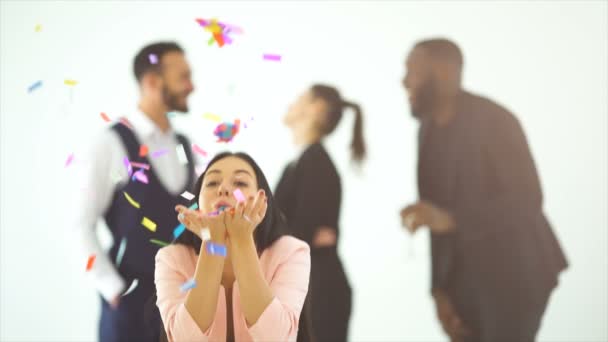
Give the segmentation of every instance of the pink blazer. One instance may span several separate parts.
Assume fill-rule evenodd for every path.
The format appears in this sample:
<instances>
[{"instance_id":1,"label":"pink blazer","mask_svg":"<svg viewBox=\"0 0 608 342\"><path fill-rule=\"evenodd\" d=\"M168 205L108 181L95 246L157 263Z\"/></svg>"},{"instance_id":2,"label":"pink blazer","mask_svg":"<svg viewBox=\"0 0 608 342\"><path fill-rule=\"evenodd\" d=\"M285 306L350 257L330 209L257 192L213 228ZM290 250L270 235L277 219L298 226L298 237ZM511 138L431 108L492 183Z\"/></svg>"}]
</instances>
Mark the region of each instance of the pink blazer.
<instances>
[{"instance_id":1,"label":"pink blazer","mask_svg":"<svg viewBox=\"0 0 608 342\"><path fill-rule=\"evenodd\" d=\"M241 309L238 281L233 288L233 321L235 341L296 341L299 318L308 289L310 269L310 251L307 243L290 236L283 236L263 252L260 258L262 271L274 295L274 299L252 327L248 327ZM159 250L156 256L155 279L157 291L157 303L169 341L225 341L227 334L225 289L220 285L218 302L214 321L207 331L201 331L184 305L187 292L180 292L180 286L194 276L197 256L192 248L181 245L170 245Z\"/></svg>"}]
</instances>

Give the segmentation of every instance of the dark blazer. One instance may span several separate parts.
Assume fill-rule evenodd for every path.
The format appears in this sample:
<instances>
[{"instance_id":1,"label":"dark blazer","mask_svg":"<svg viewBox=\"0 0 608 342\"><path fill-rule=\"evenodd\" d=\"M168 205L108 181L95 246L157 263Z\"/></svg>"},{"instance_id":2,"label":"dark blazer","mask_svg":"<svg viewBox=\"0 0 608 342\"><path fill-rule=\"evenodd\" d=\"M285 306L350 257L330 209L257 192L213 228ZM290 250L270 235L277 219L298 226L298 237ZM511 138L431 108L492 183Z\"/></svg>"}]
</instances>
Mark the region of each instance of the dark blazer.
<instances>
[{"instance_id":1,"label":"dark blazer","mask_svg":"<svg viewBox=\"0 0 608 342\"><path fill-rule=\"evenodd\" d=\"M446 209L454 218L457 227L454 234L440 235L432 234L431 241L432 265L432 288L448 288L458 272L464 272L474 275L488 286L519 291L523 294L542 288L553 287L557 284L557 275L567 267L567 261L551 228L542 210L543 197L537 171L523 131L518 121L509 111L489 100L463 91L458 100L457 113L450 127L454 132L452 143L447 146L450 169L447 188L452 199ZM431 121L427 118L421 120L419 135L419 159ZM419 189L421 193L420 168L419 161Z\"/></svg>"}]
</instances>

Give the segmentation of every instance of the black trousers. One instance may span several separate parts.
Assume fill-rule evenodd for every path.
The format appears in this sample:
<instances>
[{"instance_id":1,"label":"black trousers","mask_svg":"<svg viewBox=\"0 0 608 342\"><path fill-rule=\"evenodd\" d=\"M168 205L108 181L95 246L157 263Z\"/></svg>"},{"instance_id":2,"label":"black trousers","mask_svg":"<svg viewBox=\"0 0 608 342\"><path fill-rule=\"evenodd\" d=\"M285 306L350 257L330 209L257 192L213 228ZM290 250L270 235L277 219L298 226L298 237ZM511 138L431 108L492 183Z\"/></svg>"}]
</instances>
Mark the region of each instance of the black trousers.
<instances>
[{"instance_id":1,"label":"black trousers","mask_svg":"<svg viewBox=\"0 0 608 342\"><path fill-rule=\"evenodd\" d=\"M348 330L352 304L352 291L335 247L329 248L315 248L311 250L311 275L309 295L311 300L312 326L313 335L316 342L338 342L347 341Z\"/></svg>"},{"instance_id":2,"label":"black trousers","mask_svg":"<svg viewBox=\"0 0 608 342\"><path fill-rule=\"evenodd\" d=\"M157 307L150 304L155 292L154 283L152 279L145 281L140 280L137 287L129 294L121 298L118 308L114 309L101 297L102 310L99 325L99 342L158 342L160 338L160 314Z\"/></svg>"},{"instance_id":3,"label":"black trousers","mask_svg":"<svg viewBox=\"0 0 608 342\"><path fill-rule=\"evenodd\" d=\"M451 287L447 290L448 294L465 325L473 333L464 341L469 342L534 342L541 325L543 316L553 289L553 284L545 285L534 284L529 286L521 286L520 279L512 279L508 280L500 277L488 281L488 274L482 275L467 275L463 273L457 276Z\"/></svg>"}]
</instances>

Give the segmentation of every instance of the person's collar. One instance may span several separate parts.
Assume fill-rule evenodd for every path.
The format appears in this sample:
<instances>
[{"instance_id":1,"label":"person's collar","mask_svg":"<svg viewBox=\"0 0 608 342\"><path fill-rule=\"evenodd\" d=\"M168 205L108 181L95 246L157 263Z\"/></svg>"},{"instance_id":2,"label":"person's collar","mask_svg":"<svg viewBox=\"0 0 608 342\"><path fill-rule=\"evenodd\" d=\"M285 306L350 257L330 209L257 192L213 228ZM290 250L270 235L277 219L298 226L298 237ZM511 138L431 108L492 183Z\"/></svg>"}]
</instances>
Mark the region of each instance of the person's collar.
<instances>
[{"instance_id":1,"label":"person's collar","mask_svg":"<svg viewBox=\"0 0 608 342\"><path fill-rule=\"evenodd\" d=\"M137 133L143 137L149 137L155 134L160 135L164 135L173 134L173 130L171 126L169 128L167 132L162 132L161 130L150 117L141 110L140 108L136 107L132 114L128 116L128 119L137 131Z\"/></svg>"}]
</instances>

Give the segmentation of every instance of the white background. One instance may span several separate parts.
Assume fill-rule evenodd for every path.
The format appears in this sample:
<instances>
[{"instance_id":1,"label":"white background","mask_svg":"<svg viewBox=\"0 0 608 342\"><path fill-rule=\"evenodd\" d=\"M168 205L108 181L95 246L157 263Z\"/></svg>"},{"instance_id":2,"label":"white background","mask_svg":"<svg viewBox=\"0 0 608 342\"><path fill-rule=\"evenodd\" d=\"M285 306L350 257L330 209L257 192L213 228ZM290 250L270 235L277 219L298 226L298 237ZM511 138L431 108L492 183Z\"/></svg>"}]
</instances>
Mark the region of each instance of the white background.
<instances>
[{"instance_id":1,"label":"white background","mask_svg":"<svg viewBox=\"0 0 608 342\"><path fill-rule=\"evenodd\" d=\"M184 47L193 69L196 89L190 99L191 114L173 119L174 124L211 153L226 148L249 151L260 163L272 184L276 184L283 167L296 153L281 119L291 101L315 80L336 85L346 98L360 102L365 112L365 132L371 157L360 175L349 166L348 153L353 118L349 114L326 144L342 175L344 189L340 249L355 293L350 335L352 341L446 341L436 321L428 290L430 281L428 235L423 233L411 239L400 229L398 209L416 199L415 173L417 124L410 116L401 82L407 50L419 39L443 35L456 41L465 53L465 87L502 103L514 112L522 122L538 166L544 189L546 211L571 263L549 305L539 337L540 341L608 341L607 283L607 137L607 2L377 2L170 2L32 2L1 2L0 106L1 178L0 341L95 341L99 302L83 271L86 260L75 260L68 247L72 240L63 222L73 213L69 204L70 169L79 163L78 149L107 125L98 114L105 111L112 119L130 112L138 99L132 72L132 60L138 49L150 42L163 39L176 40ZM255 118L230 146L215 144L211 133L215 124L201 117L207 111L227 118ZM207 46L209 34L195 23L196 18L215 18L241 26L246 34L234 37L235 44L221 48ZM282 62L263 61L263 53L282 54ZM73 166L63 168L68 154L76 153ZM40 79L44 85L30 94L26 89ZM70 78L80 82L71 90L62 82Z\"/></svg>"}]
</instances>

